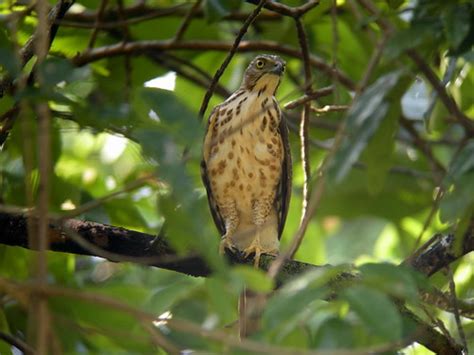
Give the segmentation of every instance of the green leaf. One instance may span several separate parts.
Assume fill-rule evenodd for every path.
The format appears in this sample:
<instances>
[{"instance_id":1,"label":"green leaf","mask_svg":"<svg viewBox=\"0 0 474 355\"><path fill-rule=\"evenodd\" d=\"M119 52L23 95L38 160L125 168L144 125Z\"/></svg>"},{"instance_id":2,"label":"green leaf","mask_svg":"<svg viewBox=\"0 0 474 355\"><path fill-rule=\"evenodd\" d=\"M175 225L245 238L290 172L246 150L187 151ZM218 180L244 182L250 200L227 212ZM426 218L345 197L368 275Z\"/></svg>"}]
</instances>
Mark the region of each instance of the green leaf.
<instances>
[{"instance_id":1,"label":"green leaf","mask_svg":"<svg viewBox=\"0 0 474 355\"><path fill-rule=\"evenodd\" d=\"M418 290L417 283L412 270L395 265L384 263L377 264L373 263L368 263L359 267L361 274L363 283L373 288L389 294L393 296L415 302L418 298Z\"/></svg>"},{"instance_id":2,"label":"green leaf","mask_svg":"<svg viewBox=\"0 0 474 355\"><path fill-rule=\"evenodd\" d=\"M395 341L400 339L402 335L402 319L396 307L384 293L364 286L356 286L345 290L340 294L344 299L348 301L351 308L359 317L366 327L374 334L388 341Z\"/></svg>"},{"instance_id":3,"label":"green leaf","mask_svg":"<svg viewBox=\"0 0 474 355\"><path fill-rule=\"evenodd\" d=\"M467 210L471 208L474 203L474 141L471 141L462 148L455 156L451 162L447 173L443 183L446 192L440 204L440 217L443 222L455 222L464 216Z\"/></svg>"},{"instance_id":4,"label":"green leaf","mask_svg":"<svg viewBox=\"0 0 474 355\"><path fill-rule=\"evenodd\" d=\"M29 277L30 270L30 266L33 262L33 255L28 251L24 249L17 247L12 247L4 245L0 245L0 276L13 278L18 281L25 280Z\"/></svg>"},{"instance_id":5,"label":"green leaf","mask_svg":"<svg viewBox=\"0 0 474 355\"><path fill-rule=\"evenodd\" d=\"M149 88L145 88L142 92L144 100L149 106L159 117L159 124L163 131L170 134L176 141L186 145L192 145L202 138L202 128L195 113L188 109L186 105L179 98L177 94L168 90Z\"/></svg>"},{"instance_id":6,"label":"green leaf","mask_svg":"<svg viewBox=\"0 0 474 355\"><path fill-rule=\"evenodd\" d=\"M233 322L237 318L238 300L238 295L233 292L229 284L229 280L224 280L219 277L210 277L205 280L207 295L208 293L209 306L219 318L220 324L224 325Z\"/></svg>"},{"instance_id":7,"label":"green leaf","mask_svg":"<svg viewBox=\"0 0 474 355\"><path fill-rule=\"evenodd\" d=\"M328 173L330 178L336 182L342 181L358 158L372 136L387 113L390 105L384 100L389 91L397 84L401 72L397 71L386 75L380 78L372 85L356 100L351 109L347 114L345 131L346 135L339 149L334 156L330 163Z\"/></svg>"},{"instance_id":8,"label":"green leaf","mask_svg":"<svg viewBox=\"0 0 474 355\"><path fill-rule=\"evenodd\" d=\"M448 7L443 13L441 18L443 22L445 35L450 45L453 49L457 49L466 37L472 25L471 15L473 10L472 4L456 4Z\"/></svg>"},{"instance_id":9,"label":"green leaf","mask_svg":"<svg viewBox=\"0 0 474 355\"><path fill-rule=\"evenodd\" d=\"M474 169L474 141L470 141L469 143L464 146L454 158L450 164L447 174L443 182L443 186L447 187L451 184L456 182L462 175L471 170Z\"/></svg>"},{"instance_id":10,"label":"green leaf","mask_svg":"<svg viewBox=\"0 0 474 355\"><path fill-rule=\"evenodd\" d=\"M341 227L334 233L329 235L326 241L327 257L328 262L335 264L346 262L351 262L362 255L372 255L375 243L387 225L387 221L381 218L369 217L359 217L344 222ZM346 247L350 244L350 248Z\"/></svg>"},{"instance_id":11,"label":"green leaf","mask_svg":"<svg viewBox=\"0 0 474 355\"><path fill-rule=\"evenodd\" d=\"M422 22L413 23L410 28L400 30L393 35L388 42L384 52L388 59L394 59L399 56L405 51L411 48L420 47L426 42L439 40L441 36L442 30L440 21L436 18L432 19L427 19Z\"/></svg>"},{"instance_id":12,"label":"green leaf","mask_svg":"<svg viewBox=\"0 0 474 355\"><path fill-rule=\"evenodd\" d=\"M202 284L201 280L193 278L190 278L180 274L166 272L168 273L162 273L161 277L156 280L153 278L154 283L150 300L145 304L145 308L151 312L155 312L159 315L167 311L172 311L174 306L188 297Z\"/></svg>"},{"instance_id":13,"label":"green leaf","mask_svg":"<svg viewBox=\"0 0 474 355\"><path fill-rule=\"evenodd\" d=\"M382 189L384 185L386 177L393 161L393 156L395 145L395 138L398 126L398 120L401 109L400 104L393 103L386 117L381 123L379 128L367 146L367 153L366 157L367 167L367 184L369 192L374 195L379 193Z\"/></svg>"},{"instance_id":14,"label":"green leaf","mask_svg":"<svg viewBox=\"0 0 474 355\"><path fill-rule=\"evenodd\" d=\"M474 172L467 173L458 178L456 184L444 195L440 205L440 217L441 221L454 223L459 219L463 217L469 208L472 208L474 201Z\"/></svg>"},{"instance_id":15,"label":"green leaf","mask_svg":"<svg viewBox=\"0 0 474 355\"><path fill-rule=\"evenodd\" d=\"M312 348L325 349L350 348L354 346L354 334L352 325L348 322L342 319L331 317L323 322L312 339Z\"/></svg>"},{"instance_id":16,"label":"green leaf","mask_svg":"<svg viewBox=\"0 0 474 355\"><path fill-rule=\"evenodd\" d=\"M11 41L8 36L7 30L3 26L0 30L0 73L3 75L7 73L12 77L15 78L18 74L20 70L20 64L15 54L14 47Z\"/></svg>"},{"instance_id":17,"label":"green leaf","mask_svg":"<svg viewBox=\"0 0 474 355\"><path fill-rule=\"evenodd\" d=\"M240 266L237 266L232 269L232 272L236 274L236 276L242 278L246 286L250 289L257 292L268 292L272 290L274 286L273 280L269 278L267 274L261 270L257 269L244 265Z\"/></svg>"},{"instance_id":18,"label":"green leaf","mask_svg":"<svg viewBox=\"0 0 474 355\"><path fill-rule=\"evenodd\" d=\"M312 301L322 298L328 291L326 284L344 269L343 267L323 267L317 270L309 272L287 283L279 290L273 296L268 302L262 318L262 322L268 331L271 331L280 328L280 337L287 333L286 324L290 324L294 319L299 317L302 313L307 312L309 306Z\"/></svg>"}]
</instances>

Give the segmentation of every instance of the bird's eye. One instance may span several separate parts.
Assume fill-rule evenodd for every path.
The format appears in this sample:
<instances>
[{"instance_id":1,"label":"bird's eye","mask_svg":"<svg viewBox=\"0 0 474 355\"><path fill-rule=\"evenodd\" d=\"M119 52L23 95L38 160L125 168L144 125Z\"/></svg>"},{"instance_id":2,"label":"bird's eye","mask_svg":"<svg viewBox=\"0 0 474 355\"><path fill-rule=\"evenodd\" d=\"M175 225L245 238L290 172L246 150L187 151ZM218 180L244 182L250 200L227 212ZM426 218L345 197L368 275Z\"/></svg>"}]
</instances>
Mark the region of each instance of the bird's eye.
<instances>
[{"instance_id":1,"label":"bird's eye","mask_svg":"<svg viewBox=\"0 0 474 355\"><path fill-rule=\"evenodd\" d=\"M256 66L258 69L262 69L263 68L265 64L263 60L257 60L256 65Z\"/></svg>"}]
</instances>

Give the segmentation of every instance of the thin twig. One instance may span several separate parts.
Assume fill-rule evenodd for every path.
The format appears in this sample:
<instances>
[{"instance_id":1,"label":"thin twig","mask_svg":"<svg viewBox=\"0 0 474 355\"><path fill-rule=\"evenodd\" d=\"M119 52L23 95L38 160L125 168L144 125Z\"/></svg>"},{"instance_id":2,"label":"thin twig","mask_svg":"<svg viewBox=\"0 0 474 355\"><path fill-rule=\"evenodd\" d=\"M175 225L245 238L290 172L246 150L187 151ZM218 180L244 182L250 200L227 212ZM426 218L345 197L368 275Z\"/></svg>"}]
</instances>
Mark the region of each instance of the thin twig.
<instances>
[{"instance_id":1,"label":"thin twig","mask_svg":"<svg viewBox=\"0 0 474 355\"><path fill-rule=\"evenodd\" d=\"M371 77L381 58L387 42L388 37L384 34L380 40L378 41L375 49L373 52L366 69L364 75L362 79L358 84L357 93L359 95L364 91L369 82Z\"/></svg>"},{"instance_id":2,"label":"thin twig","mask_svg":"<svg viewBox=\"0 0 474 355\"><path fill-rule=\"evenodd\" d=\"M431 207L430 212L423 225L422 229L419 234L416 240L414 247L414 251L418 248L425 233L429 227L434 217L436 212L438 209L440 200L443 195L444 191L443 187L439 186L437 189L436 195Z\"/></svg>"},{"instance_id":3,"label":"thin twig","mask_svg":"<svg viewBox=\"0 0 474 355\"><path fill-rule=\"evenodd\" d=\"M212 77L197 66L191 62L164 52L153 51L148 53L148 56L156 63L175 72L180 76L201 87L207 90L210 84ZM215 89L215 93L225 98L229 97L231 94L224 86L217 84Z\"/></svg>"},{"instance_id":4,"label":"thin twig","mask_svg":"<svg viewBox=\"0 0 474 355\"><path fill-rule=\"evenodd\" d=\"M182 349L181 349L175 345L165 337L161 334L160 330L153 326L153 323L148 320L142 320L141 323L142 327L146 330L155 344L164 350L169 354L182 354Z\"/></svg>"},{"instance_id":5,"label":"thin twig","mask_svg":"<svg viewBox=\"0 0 474 355\"><path fill-rule=\"evenodd\" d=\"M194 4L190 9L186 15L184 19L176 33L173 39L173 41L177 42L181 40L182 39L192 20L201 6L202 0L197 0Z\"/></svg>"},{"instance_id":6,"label":"thin twig","mask_svg":"<svg viewBox=\"0 0 474 355\"><path fill-rule=\"evenodd\" d=\"M408 57L418 66L418 68L424 75L438 94L440 99L446 108L466 130L469 134L474 134L474 121L470 120L459 108L454 100L447 92L441 81L440 81L435 73L421 56L415 49L407 49L405 52ZM380 11L371 0L357 0L361 6L365 8L372 16L375 16L375 21L385 33L388 37L395 31L395 27L386 17L382 15Z\"/></svg>"},{"instance_id":7,"label":"thin twig","mask_svg":"<svg viewBox=\"0 0 474 355\"><path fill-rule=\"evenodd\" d=\"M450 299L449 295L434 287L430 287L430 291L421 291L421 299L425 302L435 306L447 312L454 313L453 304ZM457 304L460 316L474 320L474 300L464 300L457 298Z\"/></svg>"},{"instance_id":8,"label":"thin twig","mask_svg":"<svg viewBox=\"0 0 474 355\"><path fill-rule=\"evenodd\" d=\"M65 219L68 218L73 218L98 207L102 205L106 202L119 196L123 194L134 190L142 186L146 183L151 181L154 179L154 175L150 174L142 177L127 184L122 188L109 194L99 198L94 199L72 210L66 212L62 214L61 218Z\"/></svg>"},{"instance_id":9,"label":"thin twig","mask_svg":"<svg viewBox=\"0 0 474 355\"><path fill-rule=\"evenodd\" d=\"M96 40L99 29L99 25L104 12L108 2L108 0L101 0L100 7L99 7L95 21L94 28L89 41L88 46L89 49L93 48Z\"/></svg>"},{"instance_id":10,"label":"thin twig","mask_svg":"<svg viewBox=\"0 0 474 355\"><path fill-rule=\"evenodd\" d=\"M418 133L413 124L413 123L403 116L400 117L400 122L403 126L413 138L413 142L418 149L426 156L428 160L432 165L433 169L436 174L436 178L440 184L441 176L445 174L446 170L444 166L437 160L428 144L424 140Z\"/></svg>"},{"instance_id":11,"label":"thin twig","mask_svg":"<svg viewBox=\"0 0 474 355\"><path fill-rule=\"evenodd\" d=\"M305 101L301 115L300 128L299 133L301 149L301 154L302 168L304 177L303 188L302 204L300 224L305 220L309 201L310 191L310 186L311 170L309 158L309 153L308 132L310 109L311 105L309 101ZM303 24L299 18L295 18L295 24L297 29L298 39L302 54L304 67L305 81L304 85L306 97L312 94L312 77L307 36ZM295 248L289 253L288 257L292 259L302 241L304 234L301 234L299 239L295 243Z\"/></svg>"},{"instance_id":12,"label":"thin twig","mask_svg":"<svg viewBox=\"0 0 474 355\"><path fill-rule=\"evenodd\" d=\"M351 107L347 105L326 105L324 106L319 108L311 106L311 111L317 114L322 114L330 112L339 112L348 110Z\"/></svg>"},{"instance_id":13,"label":"thin twig","mask_svg":"<svg viewBox=\"0 0 474 355\"><path fill-rule=\"evenodd\" d=\"M429 311L426 307L426 306L422 305L421 307L423 311L428 318L434 326L439 328L441 332L445 337L451 344L455 344L455 342L442 320L441 320L433 315L433 313Z\"/></svg>"},{"instance_id":14,"label":"thin twig","mask_svg":"<svg viewBox=\"0 0 474 355\"><path fill-rule=\"evenodd\" d=\"M151 6L144 4L137 4L124 8L124 20L117 21L118 15L115 9L110 9L105 12L101 22L98 27L101 29L112 29L125 25L123 24L132 25L163 17L177 17L182 18L187 15L189 2L180 4L164 8ZM90 29L94 28L94 23L97 15L96 11L85 10L81 12L70 13L62 20L57 23L64 27L72 27L84 29ZM250 13L238 12L233 12L222 17L222 20L231 21L245 21L248 17ZM258 21L279 21L283 18L279 13L265 12L260 15ZM205 17L204 11L198 10L193 17L200 18Z\"/></svg>"},{"instance_id":15,"label":"thin twig","mask_svg":"<svg viewBox=\"0 0 474 355\"><path fill-rule=\"evenodd\" d=\"M333 75L332 77L334 89L334 102L339 102L339 97L337 87L337 78L335 74L334 74L337 68L337 61L339 41L339 35L337 19L337 0L332 0L331 9L331 16L332 38L332 61Z\"/></svg>"},{"instance_id":16,"label":"thin twig","mask_svg":"<svg viewBox=\"0 0 474 355\"><path fill-rule=\"evenodd\" d=\"M38 116L38 144L37 151L41 151L38 160L39 175L38 198L37 208L38 212L38 227L36 235L38 251L36 263L36 268L34 272L36 280L41 284L46 284L48 277L47 252L49 248L48 229L48 215L50 192L51 148L50 126L51 116L47 102L38 102L35 109ZM35 348L39 355L45 355L49 353L49 336L51 329L49 309L47 301L44 297L39 297L29 311L33 313L35 321L36 344ZM36 11L38 15L38 23L35 34L36 35L35 50L37 59L36 66L40 67L46 59L50 45L48 35L49 28L48 19L48 4L47 0L37 0L36 7ZM36 78L41 88L46 79L41 75L41 71L36 72Z\"/></svg>"},{"instance_id":17,"label":"thin twig","mask_svg":"<svg viewBox=\"0 0 474 355\"><path fill-rule=\"evenodd\" d=\"M199 116L201 120L204 115L217 83L227 67L238 48L241 41L244 35L247 31L249 27L253 22L256 18L265 4L267 0L260 0L258 5L244 23L240 29L224 61L219 68L215 74L207 91L204 97L201 107L199 111Z\"/></svg>"},{"instance_id":18,"label":"thin twig","mask_svg":"<svg viewBox=\"0 0 474 355\"><path fill-rule=\"evenodd\" d=\"M80 66L105 58L121 55L141 53L153 50L161 51L174 50L193 50L202 51L211 50L227 52L233 48L233 43L210 40L200 40L173 42L168 40L162 41L145 40L130 42L125 45L121 43L95 48L79 54L72 60L75 65ZM274 41L262 40L258 41L241 41L238 45L236 50L239 52L269 51L297 58L301 58L301 52L297 49L290 47ZM330 76L334 73L333 68L316 55L310 55L310 62L312 66ZM335 74L341 84L351 90L355 90L357 84L344 73L337 69Z\"/></svg>"},{"instance_id":19,"label":"thin twig","mask_svg":"<svg viewBox=\"0 0 474 355\"><path fill-rule=\"evenodd\" d=\"M446 267L449 280L450 300L452 304L453 312L459 336L461 340L461 344L462 344L466 353L469 353L467 343L466 336L461 322L459 309L457 300L456 289L452 268L449 265Z\"/></svg>"},{"instance_id":20,"label":"thin twig","mask_svg":"<svg viewBox=\"0 0 474 355\"><path fill-rule=\"evenodd\" d=\"M312 91L307 93L301 97L287 103L283 106L283 109L288 110L290 110L298 107L299 106L322 97L330 95L333 91L333 86L329 86L324 88L323 88L316 91Z\"/></svg>"},{"instance_id":21,"label":"thin twig","mask_svg":"<svg viewBox=\"0 0 474 355\"><path fill-rule=\"evenodd\" d=\"M126 44L130 39L130 31L127 23L125 22L121 25L122 30L123 40ZM118 11L117 9L118 16L121 21L123 21L125 17L125 13L124 15L125 10L123 2L123 0L117 0L117 5Z\"/></svg>"},{"instance_id":22,"label":"thin twig","mask_svg":"<svg viewBox=\"0 0 474 355\"><path fill-rule=\"evenodd\" d=\"M5 333L1 331L0 332L0 339L1 339L19 350L24 354L27 355L34 355L35 353L34 349L32 348L25 342L23 340L13 336L13 335Z\"/></svg>"},{"instance_id":23,"label":"thin twig","mask_svg":"<svg viewBox=\"0 0 474 355\"><path fill-rule=\"evenodd\" d=\"M129 101L132 84L132 72L133 68L131 62L130 55L125 55L124 61L125 73L125 84L124 97L127 102ZM125 23L122 27L123 44L127 43L130 39L130 32L127 24ZM124 7L123 0L117 0L118 14L120 20L123 20L124 16Z\"/></svg>"},{"instance_id":24,"label":"thin twig","mask_svg":"<svg viewBox=\"0 0 474 355\"><path fill-rule=\"evenodd\" d=\"M407 51L408 56L415 62L420 70L424 75L438 94L440 99L443 103L446 108L456 119L465 129L465 130L471 134L474 134L474 121L470 120L460 109L452 97L447 92L445 88L442 83L434 72L418 53L418 52L412 49Z\"/></svg>"},{"instance_id":25,"label":"thin twig","mask_svg":"<svg viewBox=\"0 0 474 355\"><path fill-rule=\"evenodd\" d=\"M319 5L320 0L310 0L304 4L300 6L294 7L289 6L279 2L269 1L264 7L269 10L276 12L282 15L292 17L296 19L300 17L313 8ZM245 0L250 3L257 4L259 0Z\"/></svg>"}]
</instances>

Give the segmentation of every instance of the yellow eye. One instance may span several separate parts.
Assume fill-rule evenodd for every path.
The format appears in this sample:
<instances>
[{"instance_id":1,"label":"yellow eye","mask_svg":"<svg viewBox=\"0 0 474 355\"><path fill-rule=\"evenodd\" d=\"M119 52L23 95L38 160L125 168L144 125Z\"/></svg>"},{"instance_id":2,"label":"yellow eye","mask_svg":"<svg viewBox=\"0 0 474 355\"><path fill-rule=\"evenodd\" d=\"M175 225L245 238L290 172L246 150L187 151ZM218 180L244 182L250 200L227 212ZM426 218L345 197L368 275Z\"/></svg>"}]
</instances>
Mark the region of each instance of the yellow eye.
<instances>
[{"instance_id":1,"label":"yellow eye","mask_svg":"<svg viewBox=\"0 0 474 355\"><path fill-rule=\"evenodd\" d=\"M256 64L257 69L261 69L263 68L265 64L263 60L258 60L257 59Z\"/></svg>"}]
</instances>

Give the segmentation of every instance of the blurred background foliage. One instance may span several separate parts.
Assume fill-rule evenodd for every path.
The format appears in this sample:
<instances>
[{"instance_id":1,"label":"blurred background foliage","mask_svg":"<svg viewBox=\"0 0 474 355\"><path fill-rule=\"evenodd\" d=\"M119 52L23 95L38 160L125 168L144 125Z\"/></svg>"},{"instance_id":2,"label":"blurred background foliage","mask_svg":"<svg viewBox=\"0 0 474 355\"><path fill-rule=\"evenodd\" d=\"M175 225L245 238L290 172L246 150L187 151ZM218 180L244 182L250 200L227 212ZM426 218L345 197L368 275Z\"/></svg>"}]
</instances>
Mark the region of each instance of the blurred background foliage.
<instances>
[{"instance_id":1,"label":"blurred background foliage","mask_svg":"<svg viewBox=\"0 0 474 355\"><path fill-rule=\"evenodd\" d=\"M317 170L334 143L337 130L343 122L347 129L340 146L329 162L325 192L295 259L317 265L330 264L336 266L296 278L277 291L269 300L262 319L262 330L253 338L261 342L304 349L359 349L403 340L412 330L392 303L392 297L403 298L418 315L430 323L439 318L454 339L460 340L453 314L418 300L417 289L427 285L408 271L394 267L437 232L459 232L471 217L474 207L474 144L472 127L474 112L474 7L472 1L379 0L372 4L381 16L373 15L363 5L370 1L324 0L302 17L312 55L345 74L354 84L351 88L327 73L313 68L314 90L333 85L332 94L311 102L315 109L310 116L310 163L313 175L310 185L316 184ZM197 249L217 272L212 277L201 279L129 263L112 263L100 258L48 253L48 283L111 297L150 313L192 321L207 330L222 329L237 319L237 299L245 282L262 293L271 290L274 283L262 272L243 266L228 268L217 255L218 234L212 223L200 178L199 165L204 127L197 114L211 78L228 53L213 50L207 41L230 44L255 5L241 0L204 0L183 35L182 43L201 43L193 49L144 50L117 56L112 54L78 67L77 58L87 58L94 23L107 24L98 33L93 47L107 49L110 44L145 41L171 41L194 2L176 0L108 1L101 19L95 20L101 1L77 0L62 20L46 61L37 70L45 81L40 85L20 85L21 78L27 76L34 66L34 58L21 67L17 52L35 32L38 18L29 1L7 1L0 3L0 78L17 78L15 90L6 90L0 101L0 209L30 207L38 193L38 157L43 152L37 141L38 123L32 104L47 101L52 113L51 199L48 212L57 217L72 212L90 202L123 191L92 209L81 210L76 217L158 235L165 222L170 244L182 253ZM167 327L166 322L156 322L159 338L132 315L96 302L56 295L50 297L53 353L142 354L173 352L177 349L196 349L212 353L253 351L238 349L221 340ZM245 36L244 41L275 43L274 51L287 61L287 73L276 96L282 105L303 96L303 58L279 52L278 47L300 48L293 18L265 10ZM294 167L293 195L281 247L286 249L298 227L301 215L303 177L298 132L301 106L284 112L289 123ZM28 311L19 299L0 288L0 331L28 340ZM20 248L0 246L0 277L18 282L31 279L34 253ZM460 119L446 109L438 94L405 52L414 49L440 79L472 126L460 124ZM239 85L248 61L261 50L235 54L223 76L209 106L219 103ZM452 265L458 299L474 299L474 258L469 254ZM343 289L337 301L325 302L326 280L354 264L364 277L360 284ZM474 351L474 323L469 318L461 318L470 350ZM441 272L428 281L444 291L449 290L449 278ZM427 349L415 343L401 351L407 354L431 354ZM393 28L389 36L376 22L381 19L392 22ZM352 105L350 110L323 111L325 106ZM0 339L0 354L12 354L12 347ZM14 105L20 105L20 113L10 122L7 115ZM287 6L300 6L306 1L284 0ZM367 70L378 50L374 68ZM397 347L387 347L387 353L396 353ZM131 190L128 186L144 179Z\"/></svg>"}]
</instances>

